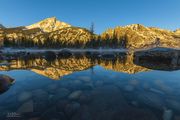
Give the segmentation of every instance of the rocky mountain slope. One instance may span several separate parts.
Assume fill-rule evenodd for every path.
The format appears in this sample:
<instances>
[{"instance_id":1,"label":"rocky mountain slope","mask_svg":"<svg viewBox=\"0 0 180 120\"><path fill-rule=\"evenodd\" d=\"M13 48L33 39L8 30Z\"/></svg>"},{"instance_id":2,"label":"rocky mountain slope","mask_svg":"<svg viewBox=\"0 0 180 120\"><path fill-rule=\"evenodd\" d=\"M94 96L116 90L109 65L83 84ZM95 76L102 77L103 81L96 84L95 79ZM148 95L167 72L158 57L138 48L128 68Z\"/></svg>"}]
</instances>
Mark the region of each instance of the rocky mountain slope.
<instances>
[{"instance_id":1,"label":"rocky mountain slope","mask_svg":"<svg viewBox=\"0 0 180 120\"><path fill-rule=\"evenodd\" d=\"M53 18L48 18L44 20L34 24L33 24L29 26L24 27L27 29L31 29L38 28L42 30L44 32L51 32L67 27L71 27L71 25L64 22L61 22L56 19L56 17L51 17Z\"/></svg>"},{"instance_id":2,"label":"rocky mountain slope","mask_svg":"<svg viewBox=\"0 0 180 120\"><path fill-rule=\"evenodd\" d=\"M41 46L60 45L65 44L71 46L70 44L72 44L83 43L88 41L91 39L92 33L84 28L74 27L69 24L62 22L59 21L54 17L50 18L48 18L39 22L29 26L25 26L13 28L8 28L0 29L0 41L3 41L5 45L6 44L10 44L16 46L26 46L31 47L34 45Z\"/></svg>"},{"instance_id":3,"label":"rocky mountain slope","mask_svg":"<svg viewBox=\"0 0 180 120\"><path fill-rule=\"evenodd\" d=\"M109 39L124 40L126 43L126 47L129 48L139 48L154 47L158 46L165 47L174 47L179 48L180 46L180 40L178 37L180 34L178 30L174 32L153 27L146 27L142 25L138 24L133 24L128 26L120 27L120 26L113 29L109 29L104 32L101 36L103 40L107 39L107 36Z\"/></svg>"},{"instance_id":4,"label":"rocky mountain slope","mask_svg":"<svg viewBox=\"0 0 180 120\"><path fill-rule=\"evenodd\" d=\"M164 47L180 48L180 30L172 31L161 29L153 27L146 27L142 25L138 24L134 24L122 27L119 26L113 29L109 29L104 32L99 36L94 34L87 29L78 27L72 26L70 24L58 21L55 17L51 17L53 18L48 18L41 21L32 25L13 28L0 28L0 46L11 47L35 47L33 46L40 47L75 47L80 48L94 47L98 48L99 47L103 47L124 48L128 48L132 49L139 48Z\"/></svg>"}]
</instances>

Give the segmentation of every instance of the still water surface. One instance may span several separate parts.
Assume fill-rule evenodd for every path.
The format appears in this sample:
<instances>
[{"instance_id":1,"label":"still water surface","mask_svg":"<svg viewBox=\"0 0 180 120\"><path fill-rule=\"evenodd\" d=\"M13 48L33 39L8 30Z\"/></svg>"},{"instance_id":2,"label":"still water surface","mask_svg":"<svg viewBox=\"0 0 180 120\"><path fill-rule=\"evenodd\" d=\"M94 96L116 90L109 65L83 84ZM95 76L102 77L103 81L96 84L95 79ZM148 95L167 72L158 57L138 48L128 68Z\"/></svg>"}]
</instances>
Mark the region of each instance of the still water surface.
<instances>
[{"instance_id":1,"label":"still water surface","mask_svg":"<svg viewBox=\"0 0 180 120\"><path fill-rule=\"evenodd\" d=\"M82 55L66 57L57 57L49 59L45 56L18 57L5 61L9 63L8 65L0 65L0 74L8 75L16 80L14 84L6 91L0 95L0 120L8 120L12 119L19 120L180 120L180 76L179 63L175 66L170 65L171 62L163 61L159 63L151 59L150 61L143 59L143 61L134 61L134 56L130 54L121 55L111 58L100 58L96 56L91 57Z\"/></svg>"}]
</instances>

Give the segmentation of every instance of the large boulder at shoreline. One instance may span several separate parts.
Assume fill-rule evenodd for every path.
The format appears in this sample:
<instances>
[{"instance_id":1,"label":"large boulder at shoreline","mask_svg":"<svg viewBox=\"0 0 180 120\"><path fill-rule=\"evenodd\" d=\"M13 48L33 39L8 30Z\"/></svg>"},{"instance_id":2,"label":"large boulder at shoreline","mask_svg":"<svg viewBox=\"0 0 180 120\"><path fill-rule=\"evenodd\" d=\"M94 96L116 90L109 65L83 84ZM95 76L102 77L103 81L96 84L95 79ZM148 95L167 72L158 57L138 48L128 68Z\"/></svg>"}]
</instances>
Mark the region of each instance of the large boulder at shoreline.
<instances>
[{"instance_id":1,"label":"large boulder at shoreline","mask_svg":"<svg viewBox=\"0 0 180 120\"><path fill-rule=\"evenodd\" d=\"M0 75L0 93L2 93L8 90L9 88L15 81L14 79L6 75Z\"/></svg>"}]
</instances>

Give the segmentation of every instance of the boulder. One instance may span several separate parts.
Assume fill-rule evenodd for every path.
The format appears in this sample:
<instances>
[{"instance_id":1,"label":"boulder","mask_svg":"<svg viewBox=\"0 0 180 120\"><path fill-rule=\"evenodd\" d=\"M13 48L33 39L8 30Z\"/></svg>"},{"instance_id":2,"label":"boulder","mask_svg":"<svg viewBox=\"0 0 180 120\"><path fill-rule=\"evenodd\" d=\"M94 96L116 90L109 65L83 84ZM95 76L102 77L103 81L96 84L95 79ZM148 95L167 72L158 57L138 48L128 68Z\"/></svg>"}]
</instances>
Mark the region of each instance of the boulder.
<instances>
[{"instance_id":1,"label":"boulder","mask_svg":"<svg viewBox=\"0 0 180 120\"><path fill-rule=\"evenodd\" d=\"M3 93L9 89L10 87L15 81L14 79L6 75L0 75L0 93Z\"/></svg>"}]
</instances>

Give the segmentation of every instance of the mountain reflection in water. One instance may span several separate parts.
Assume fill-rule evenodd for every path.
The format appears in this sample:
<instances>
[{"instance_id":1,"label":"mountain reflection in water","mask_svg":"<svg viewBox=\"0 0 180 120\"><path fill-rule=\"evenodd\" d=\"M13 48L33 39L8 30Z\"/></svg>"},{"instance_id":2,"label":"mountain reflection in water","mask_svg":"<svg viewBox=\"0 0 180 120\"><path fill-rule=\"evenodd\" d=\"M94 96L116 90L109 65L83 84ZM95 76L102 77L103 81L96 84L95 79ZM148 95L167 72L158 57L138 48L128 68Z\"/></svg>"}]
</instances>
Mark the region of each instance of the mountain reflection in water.
<instances>
[{"instance_id":1,"label":"mountain reflection in water","mask_svg":"<svg viewBox=\"0 0 180 120\"><path fill-rule=\"evenodd\" d=\"M39 120L49 120L53 119L62 120L180 120L180 70L180 54L176 52L169 53L165 52L161 53L155 52L145 52L125 53L105 54L103 55L87 53L83 54L71 55L64 57L51 54L33 54L26 56L15 56L11 59L7 59L8 64L2 64L0 68L0 74L5 74L10 76L16 80L16 83L6 92L0 95L0 119L4 120L12 117L7 115L11 113L15 113L17 119L20 120L32 119Z\"/></svg>"}]
</instances>

